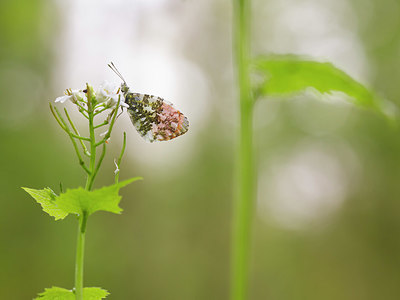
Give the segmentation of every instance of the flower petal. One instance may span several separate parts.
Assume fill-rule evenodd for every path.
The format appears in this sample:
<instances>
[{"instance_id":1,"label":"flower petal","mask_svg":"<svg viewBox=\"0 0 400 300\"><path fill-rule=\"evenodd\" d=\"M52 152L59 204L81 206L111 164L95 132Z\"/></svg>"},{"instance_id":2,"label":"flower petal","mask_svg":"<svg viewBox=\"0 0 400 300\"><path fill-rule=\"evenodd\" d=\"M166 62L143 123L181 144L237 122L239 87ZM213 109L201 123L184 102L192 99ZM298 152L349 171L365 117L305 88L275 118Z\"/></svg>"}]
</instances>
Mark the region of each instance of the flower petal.
<instances>
[{"instance_id":1,"label":"flower petal","mask_svg":"<svg viewBox=\"0 0 400 300\"><path fill-rule=\"evenodd\" d=\"M71 99L71 101L74 100L73 103L74 101L87 102L87 97L86 93L85 93L81 91L72 91L72 95L73 99Z\"/></svg>"},{"instance_id":2,"label":"flower petal","mask_svg":"<svg viewBox=\"0 0 400 300\"><path fill-rule=\"evenodd\" d=\"M71 99L72 97L73 96L66 95L65 96L57 97L55 100L56 103L64 103L66 101Z\"/></svg>"}]
</instances>

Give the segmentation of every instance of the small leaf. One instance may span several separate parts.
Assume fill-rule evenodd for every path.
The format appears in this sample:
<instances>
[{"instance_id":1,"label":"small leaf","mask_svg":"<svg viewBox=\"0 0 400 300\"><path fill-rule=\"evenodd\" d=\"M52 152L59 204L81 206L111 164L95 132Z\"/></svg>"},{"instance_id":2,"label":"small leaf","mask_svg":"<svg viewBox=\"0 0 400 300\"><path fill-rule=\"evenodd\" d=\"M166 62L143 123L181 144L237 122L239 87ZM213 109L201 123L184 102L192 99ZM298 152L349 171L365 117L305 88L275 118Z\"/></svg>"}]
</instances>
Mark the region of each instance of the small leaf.
<instances>
[{"instance_id":1,"label":"small leaf","mask_svg":"<svg viewBox=\"0 0 400 300\"><path fill-rule=\"evenodd\" d=\"M330 94L335 91L342 92L351 97L349 100L357 105L374 109L383 113L383 100L378 97L361 84L342 71L330 63L324 62L320 62L304 59L300 56L292 55L271 55L265 56L255 60L254 65L255 69L265 75L266 77L257 91L263 96L286 96L290 94L301 92L310 87L315 89L322 94L326 93Z\"/></svg>"},{"instance_id":2,"label":"small leaf","mask_svg":"<svg viewBox=\"0 0 400 300\"><path fill-rule=\"evenodd\" d=\"M109 294L109 292L100 288L96 287L91 287L89 288L84 288L83 292L83 296L84 300L100 300L106 298Z\"/></svg>"},{"instance_id":3,"label":"small leaf","mask_svg":"<svg viewBox=\"0 0 400 300\"><path fill-rule=\"evenodd\" d=\"M55 202L58 207L69 213L81 215L85 212L89 215L101 210L119 214L122 210L119 205L121 198L118 193L119 189L134 181L141 179L139 176L116 184L91 191L88 191L82 188L73 189L69 189L64 193L57 197Z\"/></svg>"},{"instance_id":4,"label":"small leaf","mask_svg":"<svg viewBox=\"0 0 400 300\"><path fill-rule=\"evenodd\" d=\"M68 214L69 213L65 211L59 207L55 204L55 200L57 196L50 188L46 188L41 190L32 189L23 187L22 190L23 189L28 193L41 205L43 210L51 216L55 218L55 220L64 219Z\"/></svg>"},{"instance_id":5,"label":"small leaf","mask_svg":"<svg viewBox=\"0 0 400 300\"><path fill-rule=\"evenodd\" d=\"M45 291L39 294L39 297L35 298L35 300L75 300L75 294L70 290L69 290L62 288L57 287L53 287L51 288L46 288Z\"/></svg>"},{"instance_id":6,"label":"small leaf","mask_svg":"<svg viewBox=\"0 0 400 300\"><path fill-rule=\"evenodd\" d=\"M39 297L35 298L35 300L74 300L76 299L75 295L73 291L62 288L56 287L46 288L45 291L39 294ZM97 287L92 287L88 288L83 288L83 300L100 300L105 298L109 295L108 291L102 289Z\"/></svg>"}]
</instances>

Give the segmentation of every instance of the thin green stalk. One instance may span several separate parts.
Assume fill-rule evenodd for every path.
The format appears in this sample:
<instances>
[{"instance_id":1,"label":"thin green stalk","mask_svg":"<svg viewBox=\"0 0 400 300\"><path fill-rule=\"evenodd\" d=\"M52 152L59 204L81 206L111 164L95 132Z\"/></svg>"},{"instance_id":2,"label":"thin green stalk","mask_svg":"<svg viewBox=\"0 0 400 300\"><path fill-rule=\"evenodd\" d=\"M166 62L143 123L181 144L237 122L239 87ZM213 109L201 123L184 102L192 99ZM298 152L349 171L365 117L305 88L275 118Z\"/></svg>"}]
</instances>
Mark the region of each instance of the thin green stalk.
<instances>
[{"instance_id":1,"label":"thin green stalk","mask_svg":"<svg viewBox=\"0 0 400 300\"><path fill-rule=\"evenodd\" d=\"M61 127L66 131L69 136L77 155L79 162L80 166L84 169L87 174L90 174L90 170L86 167L85 163L81 156L77 145L74 139L74 136L68 127L67 123L65 121L56 107L53 107L50 103L50 108L53 115Z\"/></svg>"},{"instance_id":2,"label":"thin green stalk","mask_svg":"<svg viewBox=\"0 0 400 300\"><path fill-rule=\"evenodd\" d=\"M87 190L91 190L93 184L94 178L94 174L96 166L96 144L94 126L94 113L92 99L91 90L89 86L87 84L88 111L89 122L90 150L91 155L90 160L90 164L91 176L87 176L86 187Z\"/></svg>"},{"instance_id":3,"label":"thin green stalk","mask_svg":"<svg viewBox=\"0 0 400 300\"><path fill-rule=\"evenodd\" d=\"M244 300L248 298L250 252L252 215L253 208L255 201L254 184L253 139L253 106L254 102L251 91L249 71L249 55L250 51L249 38L249 24L250 4L250 0L234 0L234 45L235 63L238 83L239 87L240 105L240 125L237 168L237 186L238 188L233 209L233 234L232 247L231 300Z\"/></svg>"},{"instance_id":4,"label":"thin green stalk","mask_svg":"<svg viewBox=\"0 0 400 300\"><path fill-rule=\"evenodd\" d=\"M252 105L242 105L241 112L240 142L239 146L238 179L238 189L233 209L233 235L232 268L232 275L231 300L242 300L247 299L248 294L249 276L249 270L251 235L252 214L255 201L254 184L253 150L252 141Z\"/></svg>"},{"instance_id":5,"label":"thin green stalk","mask_svg":"<svg viewBox=\"0 0 400 300\"><path fill-rule=\"evenodd\" d=\"M64 108L65 115L66 115L69 122L76 135L80 136L79 132L74 124L71 119L66 108ZM84 153L85 155L90 156L90 154L87 149L85 144L84 143L82 139L79 139L81 145Z\"/></svg>"},{"instance_id":6,"label":"thin green stalk","mask_svg":"<svg viewBox=\"0 0 400 300\"><path fill-rule=\"evenodd\" d=\"M114 124L116 120L116 118L118 114L118 110L120 103L120 97L122 96L119 96L119 98L117 102L116 108L113 110L111 114L112 118L110 123L109 128L104 137L102 140L95 144L96 147L107 141L110 137Z\"/></svg>"},{"instance_id":7,"label":"thin green stalk","mask_svg":"<svg viewBox=\"0 0 400 300\"><path fill-rule=\"evenodd\" d=\"M118 183L119 179L119 170L122 159L123 156L126 148L126 132L124 132L123 135L123 144L120 155L116 164L117 164L117 171L115 175L115 183Z\"/></svg>"},{"instance_id":8,"label":"thin green stalk","mask_svg":"<svg viewBox=\"0 0 400 300\"><path fill-rule=\"evenodd\" d=\"M117 105L114 111L113 112L112 119L108 130L104 138L104 139L97 143L94 140L94 146L95 148L100 145L103 144L102 154L101 155L99 159L97 164L93 170L93 172L88 186L89 190L91 189L95 178L99 169L101 165L106 152L106 143L108 139L109 138L115 122L117 114L120 101L120 97L117 103L117 104ZM92 123L93 135L94 133L94 129L97 127L93 126L93 121ZM94 116L92 113L92 117Z\"/></svg>"},{"instance_id":9,"label":"thin green stalk","mask_svg":"<svg viewBox=\"0 0 400 300\"><path fill-rule=\"evenodd\" d=\"M110 114L107 120L99 125L95 126L94 121L95 116L110 107L106 107L96 112L94 111L99 107L98 103L96 109L96 101L93 95L93 88L87 84L86 95L87 93L87 109L76 102L80 109L80 112L89 120L89 137L81 137L77 129L65 108L64 111L69 124L65 120L56 107L50 106L51 111L54 117L60 126L69 136L76 152L80 164L86 172L87 176L85 189L89 191L92 189L94 181L105 156L106 152L106 143L109 138L115 122L117 118L118 110L120 102L120 96L119 98L116 107ZM84 287L83 283L84 269L84 258L85 236L88 215L85 210L82 215L78 216L79 223L76 250L75 277L75 300L83 300L83 293ZM104 138L96 143L95 130L107 124L110 123L109 128ZM88 167L84 162L75 139L78 139L85 154L90 157ZM101 154L96 164L96 147L103 145ZM124 144L118 162L119 167L126 145L126 135L124 132ZM87 141L90 143L90 154L84 142ZM60 183L60 191L63 192L63 189ZM116 175L116 182L118 182L118 175ZM72 96L72 90L68 93Z\"/></svg>"},{"instance_id":10,"label":"thin green stalk","mask_svg":"<svg viewBox=\"0 0 400 300\"><path fill-rule=\"evenodd\" d=\"M79 110L82 115L86 118L88 119L89 118L87 114L85 114L85 112L88 113L88 110L83 107L83 106L79 104L79 102L74 103L79 107Z\"/></svg>"},{"instance_id":11,"label":"thin green stalk","mask_svg":"<svg viewBox=\"0 0 400 300\"><path fill-rule=\"evenodd\" d=\"M83 300L83 282L84 260L85 235L86 230L87 214L85 213L79 217L79 224L77 242L76 256L75 275L75 290L76 300Z\"/></svg>"},{"instance_id":12,"label":"thin green stalk","mask_svg":"<svg viewBox=\"0 0 400 300\"><path fill-rule=\"evenodd\" d=\"M84 256L85 234L86 230L87 214L83 212L83 216L79 216L79 228L77 242L76 258L75 273L75 290L76 300L83 300L83 278ZM92 103L92 96L90 87L87 85L88 110L87 108L89 123L90 149L91 153L89 167L90 172L87 177L85 190L91 190L95 176L96 164L96 144L94 128L94 113Z\"/></svg>"},{"instance_id":13,"label":"thin green stalk","mask_svg":"<svg viewBox=\"0 0 400 300\"><path fill-rule=\"evenodd\" d=\"M58 110L55 106L54 108L50 103L50 108L53 115L56 120L62 129L71 137L76 138L83 141L90 141L90 139L85 137L82 137L78 135L72 133L69 129Z\"/></svg>"},{"instance_id":14,"label":"thin green stalk","mask_svg":"<svg viewBox=\"0 0 400 300\"><path fill-rule=\"evenodd\" d=\"M106 125L110 123L108 121L104 121L104 122L100 124L95 126L94 129L96 129Z\"/></svg>"},{"instance_id":15,"label":"thin green stalk","mask_svg":"<svg viewBox=\"0 0 400 300\"><path fill-rule=\"evenodd\" d=\"M104 139L99 142L96 142L95 133L95 129L99 127L94 125L94 117L96 116L95 109L95 103L91 102L93 101L92 91L91 87L87 83L87 110L86 110L89 123L89 137L88 139L90 143L90 158L85 189L89 191L92 189L95 178L103 161L106 151L106 142L109 137L115 121L120 101L120 99L118 100L117 107L112 113L112 118L109 129ZM83 278L84 256L84 250L86 226L88 216L85 211L79 218L79 227L77 241L75 272L75 292L76 300L83 300ZM70 136L73 141L75 148L77 149L76 143L72 137L72 133L69 129L65 121L63 119L56 109L57 115L52 111L57 120L63 128ZM102 144L103 146L102 152L96 164L96 147ZM69 121L75 133L79 136L79 133L70 119L68 113L66 113ZM126 143L124 134L124 145ZM80 156L79 151L77 153L79 158Z\"/></svg>"},{"instance_id":16,"label":"thin green stalk","mask_svg":"<svg viewBox=\"0 0 400 300\"><path fill-rule=\"evenodd\" d=\"M102 152L95 168L94 171L89 187L89 189L91 189L95 178L102 163L105 155L106 153L106 143L103 143L103 147Z\"/></svg>"},{"instance_id":17,"label":"thin green stalk","mask_svg":"<svg viewBox=\"0 0 400 300\"><path fill-rule=\"evenodd\" d=\"M105 107L97 111L95 111L95 115L97 115L103 112L109 108L107 107Z\"/></svg>"}]
</instances>

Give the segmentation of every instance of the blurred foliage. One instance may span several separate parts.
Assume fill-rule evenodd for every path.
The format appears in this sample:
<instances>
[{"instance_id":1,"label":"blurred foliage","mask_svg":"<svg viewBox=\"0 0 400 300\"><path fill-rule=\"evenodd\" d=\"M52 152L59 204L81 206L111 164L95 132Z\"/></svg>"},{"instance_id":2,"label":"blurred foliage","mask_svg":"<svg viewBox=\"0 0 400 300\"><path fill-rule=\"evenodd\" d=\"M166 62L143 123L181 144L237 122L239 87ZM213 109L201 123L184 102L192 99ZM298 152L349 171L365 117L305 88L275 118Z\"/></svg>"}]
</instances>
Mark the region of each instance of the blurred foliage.
<instances>
[{"instance_id":1,"label":"blurred foliage","mask_svg":"<svg viewBox=\"0 0 400 300\"><path fill-rule=\"evenodd\" d=\"M331 63L314 61L309 58L293 55L271 55L260 57L254 60L254 68L264 76L263 81L260 85L259 92L262 96L273 97L294 95L295 93L302 92L311 87L323 94L330 94L335 91L345 93L352 98L352 102L357 105L372 108L378 111L381 111L381 100L365 87L341 70L332 65Z\"/></svg>"},{"instance_id":2,"label":"blurred foliage","mask_svg":"<svg viewBox=\"0 0 400 300\"><path fill-rule=\"evenodd\" d=\"M139 163L141 158L124 160L120 179L141 175L144 180L122 190L124 213L120 216L103 213L93 216L88 224L85 274L86 286L102 286L111 292L109 299L227 299L228 287L231 204L233 185L232 169L234 156L232 149L236 129L232 79L220 70L230 70L230 6L221 1L214 1L204 11L198 10L202 17L180 37L183 54L200 67L213 85L211 111L206 123L196 137L193 155L184 163L174 157L177 168L172 170L146 167ZM307 120L312 128L328 128L333 121L318 117L322 109L326 117L334 109L327 104L318 107L309 99L309 106L300 109L297 100L279 102L258 102L256 120L258 161L260 168L279 158L285 158L304 140L311 146L320 142L335 152L339 141L349 148L358 162L360 171L350 184L343 204L328 218L298 229L288 228L275 221L271 211L268 218L258 215L254 233L252 279L252 299L293 300L398 299L400 294L398 282L400 278L400 134L376 114L346 107L337 109L346 116L335 128L323 134L308 129L301 120ZM47 108L54 79L50 76L55 55L54 45L62 15L53 2L34 0L2 0L0 4L0 133L1 140L0 171L1 206L0 217L0 299L31 299L45 287L54 285L72 288L73 282L76 221L72 218L57 222L42 212L40 208L19 186L36 187L50 186L57 193L60 182L72 188L82 185L84 177L67 138L54 123ZM385 97L399 104L400 92L398 87L400 31L398 25L400 7L396 1L389 0L347 1L358 28L349 23L348 30L354 32L361 41L372 78L371 85ZM109 184L113 179L113 162L111 158L107 167L100 171L99 184ZM253 30L260 34L277 20L272 17ZM273 1L259 2L255 13L261 13ZM351 166L344 165L344 171L351 173ZM117 146L110 154L118 156ZM149 16L145 18L150 22L155 19Z\"/></svg>"}]
</instances>

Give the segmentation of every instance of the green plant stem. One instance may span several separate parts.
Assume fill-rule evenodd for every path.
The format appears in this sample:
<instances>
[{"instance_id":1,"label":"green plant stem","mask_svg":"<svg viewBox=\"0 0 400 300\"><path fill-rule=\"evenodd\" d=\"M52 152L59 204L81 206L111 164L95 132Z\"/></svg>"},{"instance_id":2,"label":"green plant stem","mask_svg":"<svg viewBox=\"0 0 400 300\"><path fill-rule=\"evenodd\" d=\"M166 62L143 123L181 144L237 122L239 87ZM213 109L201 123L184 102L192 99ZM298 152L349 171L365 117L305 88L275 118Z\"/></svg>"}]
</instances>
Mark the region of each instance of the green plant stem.
<instances>
[{"instance_id":1,"label":"green plant stem","mask_svg":"<svg viewBox=\"0 0 400 300\"><path fill-rule=\"evenodd\" d=\"M103 147L102 152L96 166L94 170L93 176L92 183L94 182L94 178L95 178L102 163L105 155L106 153L106 143L103 143ZM90 187L91 189L91 186Z\"/></svg>"},{"instance_id":2,"label":"green plant stem","mask_svg":"<svg viewBox=\"0 0 400 300\"><path fill-rule=\"evenodd\" d=\"M94 128L96 129L106 125L110 123L107 121L104 122L100 124L95 126Z\"/></svg>"},{"instance_id":3,"label":"green plant stem","mask_svg":"<svg viewBox=\"0 0 400 300\"><path fill-rule=\"evenodd\" d=\"M114 124L116 120L116 118L118 114L118 110L120 103L120 97L122 96L119 96L119 98L117 102L116 108L112 111L111 116L111 120L108 131L106 133L103 139L97 143L95 144L95 148L103 143L107 142L107 141L110 137Z\"/></svg>"},{"instance_id":4,"label":"green plant stem","mask_svg":"<svg viewBox=\"0 0 400 300\"><path fill-rule=\"evenodd\" d=\"M79 217L79 229L78 234L76 255L75 276L75 290L76 300L83 300L83 278L84 256L85 235L86 229L87 217L88 217L86 213L83 213L83 215ZM96 144L94 128L94 112L92 102L92 96L90 87L87 85L88 110L87 108L89 123L90 149L91 153L89 167L90 172L87 177L85 190L91 191L93 185L94 179L96 175Z\"/></svg>"},{"instance_id":5,"label":"green plant stem","mask_svg":"<svg viewBox=\"0 0 400 300\"><path fill-rule=\"evenodd\" d=\"M65 115L66 115L69 122L72 128L76 135L80 136L80 135L76 127L72 121L72 119L70 117L66 108L64 108ZM90 154L87 149L85 144L84 143L82 139L79 139L81 145L83 150L84 154L90 157Z\"/></svg>"},{"instance_id":6,"label":"green plant stem","mask_svg":"<svg viewBox=\"0 0 400 300\"><path fill-rule=\"evenodd\" d=\"M124 132L123 135L123 144L120 155L116 164L117 164L117 168L118 170L115 175L115 183L118 183L119 179L119 170L122 159L123 156L126 148L126 132Z\"/></svg>"},{"instance_id":7,"label":"green plant stem","mask_svg":"<svg viewBox=\"0 0 400 300\"><path fill-rule=\"evenodd\" d=\"M68 134L76 152L80 164L86 172L87 176L85 188L88 191L92 190L93 184L96 176L103 161L106 151L106 144L110 136L117 117L121 96L119 96L116 107L109 116L107 120L101 124L96 126L94 124L94 117L110 107L105 107L99 111L95 112L96 108L96 101L93 95L93 89L87 83L87 104L87 109L78 103L74 103L80 108L80 112L89 120L89 138L85 137L81 137L77 129L65 108L64 111L69 123L66 122L56 107L53 107L50 103L50 109L54 117L62 129ZM83 300L84 253L86 225L88 216L87 212L83 212L82 215L78 216L79 223L76 250L75 277L75 296L76 300ZM110 126L105 136L100 142L96 142L95 129L103 126L109 123L109 118L111 118ZM75 139L78 139L85 154L90 157L89 166L87 167L80 153ZM121 161L126 145L126 133L124 133L124 141L122 150L118 162L118 168ZM96 148L101 145L103 146L101 154L96 164ZM90 141L90 154L87 148L83 141ZM118 182L118 175L116 175L116 182ZM61 184L60 191L63 191ZM72 132L69 126L69 124L72 128ZM69 91L70 95L73 92ZM97 108L100 106L97 103Z\"/></svg>"},{"instance_id":8,"label":"green plant stem","mask_svg":"<svg viewBox=\"0 0 400 300\"><path fill-rule=\"evenodd\" d=\"M69 129L58 110L55 106L53 109L53 107L50 103L50 108L53 115L56 120L59 124L62 129L68 134L72 137L82 140L86 141L90 141L90 139L85 137L82 137L78 135L72 133Z\"/></svg>"},{"instance_id":9,"label":"green plant stem","mask_svg":"<svg viewBox=\"0 0 400 300\"><path fill-rule=\"evenodd\" d=\"M96 158L96 144L94 126L94 111L92 101L92 97L89 86L87 86L88 110L89 124L90 154L91 152L90 161L90 168L91 174L87 177L86 188L87 190L91 190L95 178Z\"/></svg>"},{"instance_id":10,"label":"green plant stem","mask_svg":"<svg viewBox=\"0 0 400 300\"><path fill-rule=\"evenodd\" d=\"M77 155L79 162L80 166L84 169L87 174L91 174L89 170L86 166L84 161L81 156L73 135L71 131L69 129L67 124L56 107L53 107L50 103L50 108L53 115L61 127L66 131L69 136ZM69 117L67 113L68 119Z\"/></svg>"},{"instance_id":11,"label":"green plant stem","mask_svg":"<svg viewBox=\"0 0 400 300\"><path fill-rule=\"evenodd\" d=\"M76 151L81 164L82 165L83 161L78 150L74 137L80 138L82 146L86 153L87 149L82 140L88 140L90 143L90 159L88 168L83 164L85 171L87 171L87 176L85 189L89 191L92 189L95 178L102 163L106 152L106 143L110 135L117 116L120 99L118 100L116 108L112 113L112 118L109 129L106 134L103 140L96 142L95 133L95 129L106 124L104 123L97 126L94 126L95 109L96 109L91 87L87 83L87 109L82 109L87 113L87 117L89 122L89 138L83 138L79 136L79 133L69 116L67 111L65 110L66 115L73 129L76 134L73 134L57 109L50 106L52 112L57 121L60 125L69 135ZM86 225L88 216L85 211L79 218L79 227L77 241L75 271L75 292L76 300L83 300L83 288L84 252ZM96 164L96 147L102 144L103 146L102 152ZM124 132L124 146L119 161L121 160L123 152L125 148L126 138Z\"/></svg>"},{"instance_id":12,"label":"green plant stem","mask_svg":"<svg viewBox=\"0 0 400 300\"><path fill-rule=\"evenodd\" d=\"M84 261L84 257L85 237L87 218L87 214L85 213L79 217L79 224L77 242L76 256L75 275L75 290L76 300L83 300L83 281Z\"/></svg>"},{"instance_id":13,"label":"green plant stem","mask_svg":"<svg viewBox=\"0 0 400 300\"><path fill-rule=\"evenodd\" d=\"M97 111L95 111L95 116L103 112L109 108L107 107L105 107Z\"/></svg>"},{"instance_id":14,"label":"green plant stem","mask_svg":"<svg viewBox=\"0 0 400 300\"><path fill-rule=\"evenodd\" d=\"M234 49L237 78L239 87L240 107L240 126L239 137L237 171L237 189L233 210L233 222L231 274L231 300L245 300L248 296L249 274L249 262L251 238L252 213L255 200L254 185L253 144L253 114L254 102L251 91L249 71L249 55L250 51L249 38L249 28L250 0L234 0Z\"/></svg>"}]
</instances>

